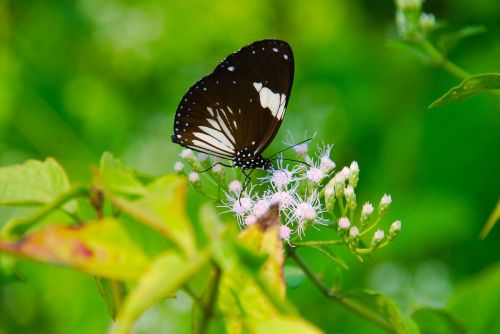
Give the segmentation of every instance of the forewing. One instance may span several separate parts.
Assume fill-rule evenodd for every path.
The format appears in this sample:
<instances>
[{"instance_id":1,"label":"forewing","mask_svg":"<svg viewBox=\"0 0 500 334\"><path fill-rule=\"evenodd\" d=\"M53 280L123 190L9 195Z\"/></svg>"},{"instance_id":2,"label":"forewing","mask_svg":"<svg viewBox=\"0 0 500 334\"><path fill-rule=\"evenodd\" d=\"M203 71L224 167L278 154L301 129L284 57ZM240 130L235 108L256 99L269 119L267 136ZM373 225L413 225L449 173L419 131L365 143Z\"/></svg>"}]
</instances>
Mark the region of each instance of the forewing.
<instances>
[{"instance_id":1,"label":"forewing","mask_svg":"<svg viewBox=\"0 0 500 334\"><path fill-rule=\"evenodd\" d=\"M291 48L286 42L277 40L264 40L253 43L230 55L219 64L214 72L196 83L184 96L176 112L173 141L196 150L232 160L238 151L248 148L256 154L262 152L269 144L277 133L284 116L293 81L294 60Z\"/></svg>"}]
</instances>

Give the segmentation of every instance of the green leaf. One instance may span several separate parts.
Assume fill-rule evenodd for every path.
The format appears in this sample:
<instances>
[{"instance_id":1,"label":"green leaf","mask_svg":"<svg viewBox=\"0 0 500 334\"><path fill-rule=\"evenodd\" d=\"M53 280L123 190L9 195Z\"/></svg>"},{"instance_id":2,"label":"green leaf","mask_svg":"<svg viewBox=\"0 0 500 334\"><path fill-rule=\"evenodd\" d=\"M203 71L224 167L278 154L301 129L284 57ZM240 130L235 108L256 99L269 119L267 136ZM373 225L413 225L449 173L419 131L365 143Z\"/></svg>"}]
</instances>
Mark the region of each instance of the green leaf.
<instances>
[{"instance_id":1,"label":"green leaf","mask_svg":"<svg viewBox=\"0 0 500 334\"><path fill-rule=\"evenodd\" d=\"M173 295L188 279L201 270L203 266L207 264L210 258L208 252L204 252L189 259L172 252L168 252L156 259L149 269L140 279L137 286L130 293L118 315L115 326L112 331L113 334L121 334L130 333L134 323L142 313L155 304Z\"/></svg>"},{"instance_id":2,"label":"green leaf","mask_svg":"<svg viewBox=\"0 0 500 334\"><path fill-rule=\"evenodd\" d=\"M296 333L305 334L320 334L324 332L311 324L308 323L304 320L298 317L286 316L279 316L273 318L252 322L248 326L248 331L253 334L277 334L281 333L286 334Z\"/></svg>"},{"instance_id":3,"label":"green leaf","mask_svg":"<svg viewBox=\"0 0 500 334\"><path fill-rule=\"evenodd\" d=\"M95 281L99 292L101 296L104 300L107 306L109 312L112 319L115 319L118 313L127 294L126 285L122 282L99 277L95 277Z\"/></svg>"},{"instance_id":4,"label":"green leaf","mask_svg":"<svg viewBox=\"0 0 500 334\"><path fill-rule=\"evenodd\" d=\"M411 319L403 317L397 302L382 294L377 292L366 290L357 291L345 297L344 299L348 304L350 299L355 299L358 303L367 307L377 312L381 320L385 320L393 329L395 333L407 334L408 333L419 333L418 328Z\"/></svg>"},{"instance_id":5,"label":"green leaf","mask_svg":"<svg viewBox=\"0 0 500 334\"><path fill-rule=\"evenodd\" d=\"M418 325L422 334L463 334L467 333L467 332L463 325L451 314L447 310L427 308L422 308L414 312L411 317Z\"/></svg>"},{"instance_id":6,"label":"green leaf","mask_svg":"<svg viewBox=\"0 0 500 334\"><path fill-rule=\"evenodd\" d=\"M489 74L481 74L470 77L466 79L458 86L454 87L451 89L441 97L432 103L428 108L433 108L449 102L458 102L462 101L471 96L478 93L490 90L500 89L500 74L496 73Z\"/></svg>"},{"instance_id":7,"label":"green leaf","mask_svg":"<svg viewBox=\"0 0 500 334\"><path fill-rule=\"evenodd\" d=\"M408 41L402 40L393 39L389 39L387 42L389 46L399 50L413 54L415 56L425 62L429 62L430 58L428 54L424 51L420 45Z\"/></svg>"},{"instance_id":8,"label":"green leaf","mask_svg":"<svg viewBox=\"0 0 500 334\"><path fill-rule=\"evenodd\" d=\"M500 201L499 199L496 206L491 214L488 219L480 234L480 239L485 239L486 237L494 226L500 219Z\"/></svg>"},{"instance_id":9,"label":"green leaf","mask_svg":"<svg viewBox=\"0 0 500 334\"><path fill-rule=\"evenodd\" d=\"M305 276L304 272L300 269L296 267L292 266L285 266L283 269L284 274L284 278L287 287L292 289L295 288L299 287L304 281L305 280Z\"/></svg>"},{"instance_id":10,"label":"green leaf","mask_svg":"<svg viewBox=\"0 0 500 334\"><path fill-rule=\"evenodd\" d=\"M440 50L441 50L445 53L447 53L459 44L464 38L484 33L488 30L483 26L469 26L453 32L442 34L438 40L437 44Z\"/></svg>"},{"instance_id":11,"label":"green leaf","mask_svg":"<svg viewBox=\"0 0 500 334\"><path fill-rule=\"evenodd\" d=\"M498 311L500 308L500 263L497 263L473 277L467 279L459 284L456 288L450 300L448 307L451 312L456 318L461 320L469 333L479 334L500 333L500 323L498 315Z\"/></svg>"},{"instance_id":12,"label":"green leaf","mask_svg":"<svg viewBox=\"0 0 500 334\"><path fill-rule=\"evenodd\" d=\"M133 281L137 280L143 272L149 265L151 261L145 254L132 240L119 221L112 219L105 219L100 221L90 222L80 226L51 225L42 230L31 233L16 242L0 240L0 252L5 252L43 262L48 263L67 266L96 276L100 276L118 280Z\"/></svg>"},{"instance_id":13,"label":"green leaf","mask_svg":"<svg viewBox=\"0 0 500 334\"><path fill-rule=\"evenodd\" d=\"M84 196L88 194L88 189L81 187L73 187L62 193L46 204L38 208L28 215L24 217L18 218L17 217L10 220L5 224L1 232L2 236L6 238L15 238L18 236L23 234L35 225L44 219L48 220L49 219L61 221L65 217L61 218L53 214L58 212L57 210L62 207L67 203L71 203L76 198L80 196Z\"/></svg>"},{"instance_id":14,"label":"green leaf","mask_svg":"<svg viewBox=\"0 0 500 334\"><path fill-rule=\"evenodd\" d=\"M95 181L97 185L103 185L110 191L114 193L123 195L140 196L144 195L146 191L143 184L138 180L136 171L128 166L122 161L116 158L110 152L105 152L102 156L100 162L99 173L96 174Z\"/></svg>"},{"instance_id":15,"label":"green leaf","mask_svg":"<svg viewBox=\"0 0 500 334\"><path fill-rule=\"evenodd\" d=\"M342 268L346 270L350 269L349 268L347 264L342 259L335 255L335 253L329 248L325 246L312 246L311 248L319 252L324 255L329 259L337 264Z\"/></svg>"},{"instance_id":16,"label":"green leaf","mask_svg":"<svg viewBox=\"0 0 500 334\"><path fill-rule=\"evenodd\" d=\"M53 158L48 158L44 161L28 160L22 164L9 166L0 168L0 205L42 205L48 203L59 195L70 189L68 177L62 167ZM63 205L64 210L73 213L77 211L77 205L75 201L71 201Z\"/></svg>"},{"instance_id":17,"label":"green leaf","mask_svg":"<svg viewBox=\"0 0 500 334\"><path fill-rule=\"evenodd\" d=\"M105 191L107 196L115 206L135 219L140 222L159 232L180 248L188 257L196 252L196 242L194 232L190 221L187 216L185 200L187 188L187 182L184 178L174 175L166 175L157 179L153 182L145 187L145 196L131 200L114 194L108 187Z\"/></svg>"}]
</instances>

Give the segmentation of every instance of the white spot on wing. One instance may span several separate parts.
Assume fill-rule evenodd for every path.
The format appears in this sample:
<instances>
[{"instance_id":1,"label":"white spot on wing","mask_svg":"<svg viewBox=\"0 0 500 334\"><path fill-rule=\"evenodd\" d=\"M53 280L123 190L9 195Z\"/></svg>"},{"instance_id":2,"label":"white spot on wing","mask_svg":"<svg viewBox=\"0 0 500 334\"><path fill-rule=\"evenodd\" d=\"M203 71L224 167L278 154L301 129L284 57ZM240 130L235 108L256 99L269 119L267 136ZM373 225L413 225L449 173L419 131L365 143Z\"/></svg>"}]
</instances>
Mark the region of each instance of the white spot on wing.
<instances>
[{"instance_id":1,"label":"white spot on wing","mask_svg":"<svg viewBox=\"0 0 500 334\"><path fill-rule=\"evenodd\" d=\"M224 144L217 140L213 137L204 133L198 132L194 132L193 135L198 138L204 141L208 144L222 151L227 151L225 152L231 153L234 151L226 146Z\"/></svg>"},{"instance_id":2,"label":"white spot on wing","mask_svg":"<svg viewBox=\"0 0 500 334\"><path fill-rule=\"evenodd\" d=\"M235 67L234 66L230 66L226 69L229 71L234 71L235 69Z\"/></svg>"},{"instance_id":3,"label":"white spot on wing","mask_svg":"<svg viewBox=\"0 0 500 334\"><path fill-rule=\"evenodd\" d=\"M219 114L218 116L217 114L217 119L225 134L227 138L228 138L231 140L233 144L235 143L235 139L234 138L224 121Z\"/></svg>"},{"instance_id":4,"label":"white spot on wing","mask_svg":"<svg viewBox=\"0 0 500 334\"><path fill-rule=\"evenodd\" d=\"M273 48L271 49L275 52L278 52L278 49L277 48Z\"/></svg>"},{"instance_id":5,"label":"white spot on wing","mask_svg":"<svg viewBox=\"0 0 500 334\"><path fill-rule=\"evenodd\" d=\"M220 131L218 131L212 128L204 126L199 126L199 129L203 131L207 134L213 137L220 142L229 148L229 149L234 150L234 146L230 143L226 136Z\"/></svg>"},{"instance_id":6,"label":"white spot on wing","mask_svg":"<svg viewBox=\"0 0 500 334\"><path fill-rule=\"evenodd\" d=\"M209 112L212 117L214 117L213 109L211 107L207 107L207 111Z\"/></svg>"},{"instance_id":7,"label":"white spot on wing","mask_svg":"<svg viewBox=\"0 0 500 334\"><path fill-rule=\"evenodd\" d=\"M204 149L205 152L209 153L213 153L218 154L224 156L230 156L232 155L224 151L222 151L206 143L195 139L196 140L192 140L192 144L195 146L192 148L200 148Z\"/></svg>"},{"instance_id":8,"label":"white spot on wing","mask_svg":"<svg viewBox=\"0 0 500 334\"><path fill-rule=\"evenodd\" d=\"M260 101L262 108L268 108L271 112L273 116L281 120L283 116L284 112L284 107L286 99L286 95L272 92L269 88L262 86L262 83L253 83L253 85L259 93Z\"/></svg>"},{"instance_id":9,"label":"white spot on wing","mask_svg":"<svg viewBox=\"0 0 500 334\"><path fill-rule=\"evenodd\" d=\"M207 119L207 120L212 127L220 131L221 129L219 125L215 120L211 119Z\"/></svg>"}]
</instances>

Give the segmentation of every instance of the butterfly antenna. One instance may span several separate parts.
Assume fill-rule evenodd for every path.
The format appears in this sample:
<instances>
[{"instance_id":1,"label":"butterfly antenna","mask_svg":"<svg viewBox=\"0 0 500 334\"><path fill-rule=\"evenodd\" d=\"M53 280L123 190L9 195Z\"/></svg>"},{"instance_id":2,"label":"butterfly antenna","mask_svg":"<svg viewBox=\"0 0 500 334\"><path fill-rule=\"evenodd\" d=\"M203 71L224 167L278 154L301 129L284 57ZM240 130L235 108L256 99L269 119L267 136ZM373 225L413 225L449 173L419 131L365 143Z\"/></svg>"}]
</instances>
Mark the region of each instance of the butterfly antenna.
<instances>
[{"instance_id":1,"label":"butterfly antenna","mask_svg":"<svg viewBox=\"0 0 500 334\"><path fill-rule=\"evenodd\" d=\"M303 164L308 166L310 167L312 166L308 163L303 161L293 159L281 158L275 158L270 160L277 160L281 159L283 161L291 161Z\"/></svg>"},{"instance_id":2,"label":"butterfly antenna","mask_svg":"<svg viewBox=\"0 0 500 334\"><path fill-rule=\"evenodd\" d=\"M314 138L310 138L306 139L300 142L286 148L270 156L269 158L271 158L287 150L302 144L307 142L313 139Z\"/></svg>"},{"instance_id":3,"label":"butterfly antenna","mask_svg":"<svg viewBox=\"0 0 500 334\"><path fill-rule=\"evenodd\" d=\"M214 167L217 165L222 165L222 166L231 168L233 166L229 165L219 162L218 162L214 164L208 168L204 170L200 171L195 171L198 173L203 173L209 171Z\"/></svg>"}]
</instances>

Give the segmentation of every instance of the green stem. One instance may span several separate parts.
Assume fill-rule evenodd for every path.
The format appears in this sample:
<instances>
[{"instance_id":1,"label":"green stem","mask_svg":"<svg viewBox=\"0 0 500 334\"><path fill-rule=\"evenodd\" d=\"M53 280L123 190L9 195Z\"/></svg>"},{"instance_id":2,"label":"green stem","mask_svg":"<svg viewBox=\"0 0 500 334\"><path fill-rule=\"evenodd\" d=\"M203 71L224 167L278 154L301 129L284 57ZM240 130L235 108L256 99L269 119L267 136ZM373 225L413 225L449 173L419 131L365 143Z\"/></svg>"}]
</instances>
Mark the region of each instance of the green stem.
<instances>
[{"instance_id":1,"label":"green stem","mask_svg":"<svg viewBox=\"0 0 500 334\"><path fill-rule=\"evenodd\" d=\"M339 198L338 199L339 207L341 212L341 216L344 217L346 216L346 211L342 197L341 197Z\"/></svg>"},{"instance_id":2,"label":"green stem","mask_svg":"<svg viewBox=\"0 0 500 334\"><path fill-rule=\"evenodd\" d=\"M327 297L337 302L353 312L354 313L377 325L383 329L390 333L397 333L385 319L371 309L354 300L344 297L337 291L330 288L315 274L298 254L293 249L289 251L291 257L297 264L316 287Z\"/></svg>"},{"instance_id":3,"label":"green stem","mask_svg":"<svg viewBox=\"0 0 500 334\"><path fill-rule=\"evenodd\" d=\"M54 211L58 209L70 200L82 196L89 196L89 191L86 187L79 187L74 187L61 194L53 200L32 213L32 214L24 218L20 219L15 219L10 221L5 225L3 233L7 236L13 235L17 234L20 235L30 228L33 224L42 219ZM61 210L73 218L77 218L75 215L64 210Z\"/></svg>"},{"instance_id":4,"label":"green stem","mask_svg":"<svg viewBox=\"0 0 500 334\"><path fill-rule=\"evenodd\" d=\"M214 267L214 277L207 297L207 301L203 308L203 315L201 320L199 329L198 334L203 334L207 333L209 323L214 314L213 309L217 298L217 294L220 280L221 276L221 270L216 264Z\"/></svg>"},{"instance_id":5,"label":"green stem","mask_svg":"<svg viewBox=\"0 0 500 334\"><path fill-rule=\"evenodd\" d=\"M299 247L320 246L337 245L343 244L345 243L341 240L331 240L323 241L319 240L321 241L300 241L294 242L293 241L292 246Z\"/></svg>"},{"instance_id":6,"label":"green stem","mask_svg":"<svg viewBox=\"0 0 500 334\"><path fill-rule=\"evenodd\" d=\"M389 240L385 240L384 242L379 245L375 248L358 248L354 251L358 254L369 254L374 252L374 251L384 247L389 243Z\"/></svg>"},{"instance_id":7,"label":"green stem","mask_svg":"<svg viewBox=\"0 0 500 334\"><path fill-rule=\"evenodd\" d=\"M457 65L450 61L431 43L426 39L424 39L419 43L426 52L430 58L433 63L440 67L441 67L453 75L463 80L470 76L468 72L464 70Z\"/></svg>"},{"instance_id":8,"label":"green stem","mask_svg":"<svg viewBox=\"0 0 500 334\"><path fill-rule=\"evenodd\" d=\"M380 215L379 215L375 221L364 230L360 233L360 236L366 235L366 233L367 233L379 224L382 218Z\"/></svg>"}]
</instances>

